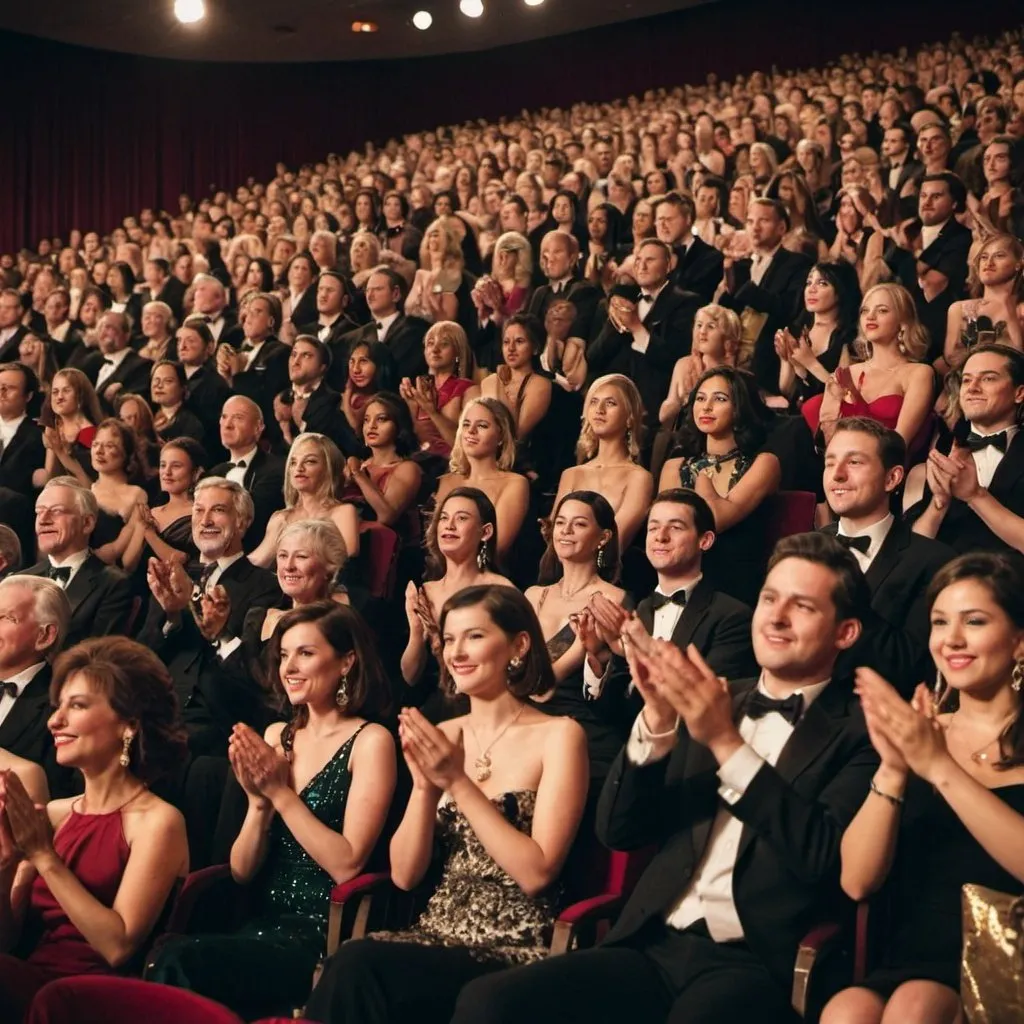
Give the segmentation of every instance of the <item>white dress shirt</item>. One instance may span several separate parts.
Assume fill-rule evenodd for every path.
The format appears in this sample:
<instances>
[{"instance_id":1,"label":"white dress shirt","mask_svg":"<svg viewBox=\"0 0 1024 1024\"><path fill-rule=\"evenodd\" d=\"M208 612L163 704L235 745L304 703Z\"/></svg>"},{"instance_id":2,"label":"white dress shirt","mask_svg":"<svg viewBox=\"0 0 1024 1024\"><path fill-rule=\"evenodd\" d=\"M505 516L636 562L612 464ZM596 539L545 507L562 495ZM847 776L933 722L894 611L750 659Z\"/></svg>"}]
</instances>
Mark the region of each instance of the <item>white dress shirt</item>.
<instances>
[{"instance_id":1,"label":"white dress shirt","mask_svg":"<svg viewBox=\"0 0 1024 1024\"><path fill-rule=\"evenodd\" d=\"M920 237L923 251L932 245L945 226L948 220L939 225L922 226Z\"/></svg>"},{"instance_id":2,"label":"white dress shirt","mask_svg":"<svg viewBox=\"0 0 1024 1024\"><path fill-rule=\"evenodd\" d=\"M244 487L246 475L258 451L258 447L255 447L236 460L232 455L232 462L236 463L225 475L225 478L239 484ZM244 463L244 465L238 465L237 463Z\"/></svg>"},{"instance_id":3,"label":"white dress shirt","mask_svg":"<svg viewBox=\"0 0 1024 1024\"><path fill-rule=\"evenodd\" d=\"M658 288L643 292L637 306L637 313L642 325L634 332L631 349L645 355L650 341L650 332L643 323L649 315L662 291L670 284L667 278Z\"/></svg>"},{"instance_id":4,"label":"white dress shirt","mask_svg":"<svg viewBox=\"0 0 1024 1024\"><path fill-rule=\"evenodd\" d=\"M854 548L850 548L862 571L866 573L887 537L895 519L892 514L887 514L882 519L859 531L852 529L844 519L840 518L837 531L838 535L848 537L868 536L870 542L867 551L863 553Z\"/></svg>"},{"instance_id":5,"label":"white dress shirt","mask_svg":"<svg viewBox=\"0 0 1024 1024\"><path fill-rule=\"evenodd\" d=\"M70 320L65 320L60 324L52 328L48 328L47 332L52 340L59 342L64 342L72 326Z\"/></svg>"},{"instance_id":6,"label":"white dress shirt","mask_svg":"<svg viewBox=\"0 0 1024 1024\"><path fill-rule=\"evenodd\" d=\"M1005 454L992 444L971 453L975 464L979 485L983 488L988 488L997 469ZM1015 425L1005 429L1008 448L1019 428ZM972 432L982 436L1001 433L1004 431L997 431L986 433L975 429Z\"/></svg>"},{"instance_id":7,"label":"white dress shirt","mask_svg":"<svg viewBox=\"0 0 1024 1024\"><path fill-rule=\"evenodd\" d=\"M18 324L16 326L0 330L0 346L6 344L8 340L14 336L18 329Z\"/></svg>"},{"instance_id":8,"label":"white dress shirt","mask_svg":"<svg viewBox=\"0 0 1024 1024\"><path fill-rule=\"evenodd\" d=\"M16 701L36 676L45 666L46 661L40 661L19 673L9 677L5 681L14 683L17 687L17 697L12 698L5 693L0 696L0 724L2 724L10 713L14 706Z\"/></svg>"},{"instance_id":9,"label":"white dress shirt","mask_svg":"<svg viewBox=\"0 0 1024 1024\"><path fill-rule=\"evenodd\" d=\"M24 414L15 420L6 420L0 417L0 454L12 442L21 424L28 416Z\"/></svg>"},{"instance_id":10,"label":"white dress shirt","mask_svg":"<svg viewBox=\"0 0 1024 1024\"><path fill-rule=\"evenodd\" d=\"M549 280L552 295L556 297L565 297L572 282L572 275L567 276L557 280Z\"/></svg>"},{"instance_id":11,"label":"white dress shirt","mask_svg":"<svg viewBox=\"0 0 1024 1024\"><path fill-rule=\"evenodd\" d=\"M763 279L768 270L775 255L781 247L781 245L775 248L772 252L768 254L756 251L752 254L751 261L751 280L753 284L760 286Z\"/></svg>"},{"instance_id":12,"label":"white dress shirt","mask_svg":"<svg viewBox=\"0 0 1024 1024\"><path fill-rule=\"evenodd\" d=\"M654 611L651 634L653 638L671 641L674 632L685 609L683 605L669 602ZM589 664L589 659L585 658L583 673L585 699L599 699L610 670L611 660L605 667L603 674L599 677ZM694 590L702 578L701 573L681 588L685 594L688 603ZM665 592L659 584L655 589L654 593L671 596ZM631 680L627 690L632 691L633 685Z\"/></svg>"},{"instance_id":13,"label":"white dress shirt","mask_svg":"<svg viewBox=\"0 0 1024 1024\"><path fill-rule=\"evenodd\" d=\"M96 386L96 390L99 391L105 382L114 374L131 350L128 346L118 352L106 354L104 356L104 361L101 365L97 375Z\"/></svg>"},{"instance_id":14,"label":"white dress shirt","mask_svg":"<svg viewBox=\"0 0 1024 1024\"><path fill-rule=\"evenodd\" d=\"M52 568L63 568L67 567L71 569L71 574L66 583L57 583L66 591L91 552L87 548L70 556L63 561L59 561L49 555L49 561Z\"/></svg>"},{"instance_id":15,"label":"white dress shirt","mask_svg":"<svg viewBox=\"0 0 1024 1024\"><path fill-rule=\"evenodd\" d=\"M733 878L738 850L744 826L742 821L730 813L729 806L738 802L764 764L775 766L795 727L779 714L771 713L756 720L744 716L739 723L739 731L745 743L718 770L720 785L718 792L723 802L716 814L705 850L693 878L682 897L666 917L666 924L677 929L683 929L702 919L715 942L742 941L744 934L733 897ZM648 731L641 712L634 724L626 748L626 756L633 764L644 765L668 756L676 742L678 732L654 735ZM804 711L826 689L829 679L797 691L804 697ZM765 695L774 698L761 677L756 688Z\"/></svg>"},{"instance_id":16,"label":"white dress shirt","mask_svg":"<svg viewBox=\"0 0 1024 1024\"><path fill-rule=\"evenodd\" d=\"M401 312L397 310L394 313L386 317L374 320L377 325L377 333L378 341L383 343L391 326L397 319Z\"/></svg>"},{"instance_id":17,"label":"white dress shirt","mask_svg":"<svg viewBox=\"0 0 1024 1024\"><path fill-rule=\"evenodd\" d=\"M226 556L218 559L215 568L206 583L204 592L208 593L216 586L226 570L232 565L244 557L244 552L239 552L231 556ZM242 642L240 638L225 635L215 641L214 646L218 654L222 659L226 659Z\"/></svg>"},{"instance_id":18,"label":"white dress shirt","mask_svg":"<svg viewBox=\"0 0 1024 1024\"><path fill-rule=\"evenodd\" d=\"M899 179L903 169L903 162L891 165L888 174L888 185L889 189L895 191L897 188L899 183Z\"/></svg>"},{"instance_id":19,"label":"white dress shirt","mask_svg":"<svg viewBox=\"0 0 1024 1024\"><path fill-rule=\"evenodd\" d=\"M245 342L251 345L251 349L243 354L246 360L244 370L249 370L259 353L264 344L266 339L262 339L258 341L251 341L247 338Z\"/></svg>"},{"instance_id":20,"label":"white dress shirt","mask_svg":"<svg viewBox=\"0 0 1024 1024\"><path fill-rule=\"evenodd\" d=\"M226 324L226 321L222 311L215 316L210 316L209 321L207 325L215 341L219 341Z\"/></svg>"}]
</instances>

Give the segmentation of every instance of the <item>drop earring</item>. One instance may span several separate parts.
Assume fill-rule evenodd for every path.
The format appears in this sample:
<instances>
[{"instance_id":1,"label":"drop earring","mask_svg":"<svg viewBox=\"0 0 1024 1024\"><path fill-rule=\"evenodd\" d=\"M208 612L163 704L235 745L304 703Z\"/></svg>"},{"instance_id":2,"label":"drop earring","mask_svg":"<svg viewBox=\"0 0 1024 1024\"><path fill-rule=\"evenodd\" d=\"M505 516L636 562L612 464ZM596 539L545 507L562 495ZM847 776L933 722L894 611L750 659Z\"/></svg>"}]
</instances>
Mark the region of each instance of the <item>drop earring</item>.
<instances>
[{"instance_id":1,"label":"drop earring","mask_svg":"<svg viewBox=\"0 0 1024 1024\"><path fill-rule=\"evenodd\" d=\"M604 557L604 546L598 548L596 562L596 566L599 571L603 569L605 564Z\"/></svg>"},{"instance_id":2,"label":"drop earring","mask_svg":"<svg viewBox=\"0 0 1024 1024\"><path fill-rule=\"evenodd\" d=\"M1020 693L1024 683L1024 659L1016 661L1011 677L1011 684L1014 691Z\"/></svg>"},{"instance_id":3,"label":"drop earring","mask_svg":"<svg viewBox=\"0 0 1024 1024\"><path fill-rule=\"evenodd\" d=\"M338 707L342 709L346 708L349 702L348 676L345 672L341 677L338 688L336 692L335 700Z\"/></svg>"},{"instance_id":4,"label":"drop earring","mask_svg":"<svg viewBox=\"0 0 1024 1024\"><path fill-rule=\"evenodd\" d=\"M119 757L119 764L124 768L128 768L130 764L130 751L133 738L133 733L126 732L123 737L122 751Z\"/></svg>"},{"instance_id":5,"label":"drop earring","mask_svg":"<svg viewBox=\"0 0 1024 1024\"><path fill-rule=\"evenodd\" d=\"M482 540L478 552L476 559L478 570L482 573L487 571L489 562L486 541Z\"/></svg>"}]
</instances>

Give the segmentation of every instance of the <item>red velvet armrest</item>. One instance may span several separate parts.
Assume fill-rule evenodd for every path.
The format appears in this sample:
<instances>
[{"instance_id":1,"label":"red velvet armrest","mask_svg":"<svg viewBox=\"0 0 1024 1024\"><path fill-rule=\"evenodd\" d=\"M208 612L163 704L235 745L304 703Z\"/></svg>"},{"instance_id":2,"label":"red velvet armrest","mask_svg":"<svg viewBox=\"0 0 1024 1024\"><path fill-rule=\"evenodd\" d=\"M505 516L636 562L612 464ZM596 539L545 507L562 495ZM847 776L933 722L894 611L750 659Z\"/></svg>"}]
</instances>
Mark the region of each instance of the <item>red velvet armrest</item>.
<instances>
[{"instance_id":1,"label":"red velvet armrest","mask_svg":"<svg viewBox=\"0 0 1024 1024\"><path fill-rule=\"evenodd\" d=\"M346 903L358 899L359 903L352 929L352 938L364 936L373 894L390 887L391 881L389 872L368 872L334 886L331 896L328 925L327 946L328 957L335 952L341 940L342 919Z\"/></svg>"},{"instance_id":2,"label":"red velvet armrest","mask_svg":"<svg viewBox=\"0 0 1024 1024\"><path fill-rule=\"evenodd\" d=\"M190 873L185 879L167 921L165 932L172 934L187 934L189 930L189 923L199 899L208 895L221 884L231 879L231 871L228 864L211 866Z\"/></svg>"},{"instance_id":3,"label":"red velvet armrest","mask_svg":"<svg viewBox=\"0 0 1024 1024\"><path fill-rule=\"evenodd\" d=\"M582 926L596 925L610 920L617 915L623 904L622 895L607 893L579 901L564 909L555 923L550 949L550 955L560 955L569 951L574 940L579 937L579 931Z\"/></svg>"},{"instance_id":4,"label":"red velvet armrest","mask_svg":"<svg viewBox=\"0 0 1024 1024\"><path fill-rule=\"evenodd\" d=\"M795 1011L802 1017L806 1014L808 991L813 967L819 956L840 936L842 929L838 923L828 922L815 927L804 937L798 948L794 969L791 1003Z\"/></svg>"}]
</instances>

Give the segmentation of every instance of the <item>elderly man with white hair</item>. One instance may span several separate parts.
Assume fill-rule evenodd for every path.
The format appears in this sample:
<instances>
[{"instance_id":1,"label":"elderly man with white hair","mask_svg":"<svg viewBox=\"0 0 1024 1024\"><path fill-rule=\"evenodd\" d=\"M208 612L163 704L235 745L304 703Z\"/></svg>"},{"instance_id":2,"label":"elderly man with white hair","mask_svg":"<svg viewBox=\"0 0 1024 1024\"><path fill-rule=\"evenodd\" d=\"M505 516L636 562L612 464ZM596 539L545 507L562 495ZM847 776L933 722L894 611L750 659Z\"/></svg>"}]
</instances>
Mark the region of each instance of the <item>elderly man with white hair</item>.
<instances>
[{"instance_id":1,"label":"elderly man with white hair","mask_svg":"<svg viewBox=\"0 0 1024 1024\"><path fill-rule=\"evenodd\" d=\"M228 294L222 282L211 274L199 273L192 280L193 300L193 313L205 316L211 333L215 341L232 343L241 338L242 332L238 327L235 315L226 308L228 304Z\"/></svg>"},{"instance_id":2,"label":"elderly man with white hair","mask_svg":"<svg viewBox=\"0 0 1024 1024\"><path fill-rule=\"evenodd\" d=\"M206 477L195 488L191 533L202 560L190 575L180 563L150 559L146 578L153 598L140 639L163 659L170 670L181 704L192 753L224 756L232 726L241 720L257 728L264 723L265 691L251 676L236 680L222 672L222 662L239 646L245 615L250 607L274 607L282 599L275 574L252 564L244 555L242 541L253 515L253 500L241 484L223 477Z\"/></svg>"},{"instance_id":3,"label":"elderly man with white hair","mask_svg":"<svg viewBox=\"0 0 1024 1024\"><path fill-rule=\"evenodd\" d=\"M44 768L51 795L63 796L69 791L70 775L56 764L52 737L46 725L51 712L49 691L52 661L63 650L71 616L71 609L67 596L56 582L42 577L23 575L0 579L0 751L36 763Z\"/></svg>"}]
</instances>

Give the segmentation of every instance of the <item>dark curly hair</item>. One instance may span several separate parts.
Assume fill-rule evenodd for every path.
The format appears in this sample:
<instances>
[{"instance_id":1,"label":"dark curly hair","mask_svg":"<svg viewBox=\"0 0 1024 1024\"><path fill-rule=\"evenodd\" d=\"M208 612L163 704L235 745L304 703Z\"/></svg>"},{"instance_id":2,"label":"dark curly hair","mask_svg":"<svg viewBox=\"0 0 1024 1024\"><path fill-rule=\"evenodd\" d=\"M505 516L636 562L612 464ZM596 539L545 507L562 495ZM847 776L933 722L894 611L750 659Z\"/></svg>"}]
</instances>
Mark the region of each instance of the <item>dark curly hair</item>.
<instances>
[{"instance_id":1,"label":"dark curly hair","mask_svg":"<svg viewBox=\"0 0 1024 1024\"><path fill-rule=\"evenodd\" d=\"M137 730L129 751L129 771L147 784L166 775L184 763L187 756L187 737L179 715L178 701L170 674L161 660L147 647L121 636L107 636L83 641L58 656L54 664L50 693L51 703L57 704L64 686L71 676L83 674L95 689L104 694L116 715Z\"/></svg>"},{"instance_id":2,"label":"dark curly hair","mask_svg":"<svg viewBox=\"0 0 1024 1024\"><path fill-rule=\"evenodd\" d=\"M718 366L705 371L698 379L687 400L676 440L675 452L689 458L696 458L706 453L707 436L699 430L695 421L693 408L696 395L705 382L714 377L720 377L728 381L734 412L733 431L737 447L747 456L752 456L761 448L770 431L773 417L760 395L755 378L746 371L726 366Z\"/></svg>"}]
</instances>

